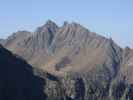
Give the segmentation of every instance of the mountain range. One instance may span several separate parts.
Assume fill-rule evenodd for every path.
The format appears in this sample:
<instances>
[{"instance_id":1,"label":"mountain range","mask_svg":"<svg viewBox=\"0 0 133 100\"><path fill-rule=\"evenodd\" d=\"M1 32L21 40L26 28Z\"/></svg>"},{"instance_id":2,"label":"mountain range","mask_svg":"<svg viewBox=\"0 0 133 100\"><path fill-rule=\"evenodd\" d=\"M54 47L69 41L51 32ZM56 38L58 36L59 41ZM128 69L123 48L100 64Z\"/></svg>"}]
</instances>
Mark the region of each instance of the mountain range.
<instances>
[{"instance_id":1,"label":"mountain range","mask_svg":"<svg viewBox=\"0 0 133 100\"><path fill-rule=\"evenodd\" d=\"M45 24L37 28L34 32L24 31L19 31L14 33L6 39L1 39L0 42L3 47L7 49L15 55L17 55L29 63L33 69L37 70L37 76L45 80L49 84L43 85L47 88L41 88L45 90L44 94L48 96L47 97L48 100L133 100L133 62L133 51L130 47L122 48L114 42L112 38L106 38L94 32L92 32L83 26L79 24L74 22L70 23L66 22L61 26L56 25L52 20L48 20ZM42 75L42 74L46 73L54 79L54 81L49 80L46 76ZM36 71L32 73L36 75ZM66 92L60 92L64 90ZM19 65L17 66L24 67ZM7 59L8 62L8 56ZM12 61L15 62L17 61Z\"/></svg>"}]
</instances>

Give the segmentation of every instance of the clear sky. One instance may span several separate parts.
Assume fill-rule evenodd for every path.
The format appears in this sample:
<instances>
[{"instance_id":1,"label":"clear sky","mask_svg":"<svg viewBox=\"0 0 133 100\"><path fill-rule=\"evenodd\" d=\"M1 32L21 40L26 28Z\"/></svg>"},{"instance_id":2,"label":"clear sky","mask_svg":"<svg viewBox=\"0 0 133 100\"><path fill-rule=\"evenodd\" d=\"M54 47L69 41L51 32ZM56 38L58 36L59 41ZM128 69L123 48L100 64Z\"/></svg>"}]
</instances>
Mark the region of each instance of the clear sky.
<instances>
[{"instance_id":1,"label":"clear sky","mask_svg":"<svg viewBox=\"0 0 133 100\"><path fill-rule=\"evenodd\" d=\"M128 46L133 47L133 0L0 0L0 38L4 38L8 36L13 32L17 31L18 30L28 30L33 31L37 27L43 24L49 19L54 20L57 24L61 25L64 21L70 21L68 22L74 21L79 23L83 25L92 31L93 31L105 36L110 36L119 44L124 47L124 46Z\"/></svg>"}]
</instances>

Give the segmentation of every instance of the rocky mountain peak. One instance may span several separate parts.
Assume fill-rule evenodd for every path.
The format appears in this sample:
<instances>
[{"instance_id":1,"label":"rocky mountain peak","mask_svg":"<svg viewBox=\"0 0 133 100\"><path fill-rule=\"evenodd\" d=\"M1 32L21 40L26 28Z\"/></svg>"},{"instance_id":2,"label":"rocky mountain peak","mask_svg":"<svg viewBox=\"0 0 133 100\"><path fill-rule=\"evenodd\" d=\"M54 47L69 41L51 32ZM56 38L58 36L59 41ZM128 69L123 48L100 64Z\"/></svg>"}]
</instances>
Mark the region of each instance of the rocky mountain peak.
<instances>
[{"instance_id":1,"label":"rocky mountain peak","mask_svg":"<svg viewBox=\"0 0 133 100\"><path fill-rule=\"evenodd\" d=\"M51 20L47 20L45 25L51 26L55 25L53 26L57 26L56 23Z\"/></svg>"},{"instance_id":2,"label":"rocky mountain peak","mask_svg":"<svg viewBox=\"0 0 133 100\"><path fill-rule=\"evenodd\" d=\"M85 29L86 29L86 28L76 22L72 22L70 23L66 21L65 21L63 25L63 28L69 28L71 30L82 29L80 28Z\"/></svg>"},{"instance_id":3,"label":"rocky mountain peak","mask_svg":"<svg viewBox=\"0 0 133 100\"><path fill-rule=\"evenodd\" d=\"M48 80L45 86L51 89L45 89L45 92L48 93L48 97L55 96L52 94L56 93L61 97L62 93L62 89L61 87L65 86L65 95L69 97L73 100L91 100L93 96L97 97L96 100L103 100L96 96L98 92L99 93L105 93L100 96L106 95L108 98L108 92L112 97L114 92L110 93L110 88L112 92L113 91L118 90L121 86L116 87L116 86L113 81L118 78L121 80L121 75L124 76L128 83L133 83L133 56L133 50L127 47L128 48L123 49L114 42L112 38L109 39L98 34L90 31L86 28L78 23L72 22L71 23L65 22L62 27L58 27L55 23L49 20L42 26L37 28L37 29L33 34L26 36L21 34L28 34L25 32L20 32L16 33L6 40L9 45L5 46L5 47L17 54L23 58L28 61L28 63L37 67L33 67L39 69L43 72L47 72L54 75L66 78L59 82L63 82L63 86L59 87L53 87L53 84L60 85L62 84L55 83L55 77L53 82ZM76 77L80 79L73 79L69 81L69 77L71 78ZM72 94L67 93L71 89L73 86ZM57 93L57 92L56 89L61 89L61 93ZM4 58L1 54L2 50L0 45L0 55ZM61 99L56 99L50 98L50 100L63 100ZM119 88L115 89L112 87L113 83L116 88ZM121 89L119 91L115 91L121 93ZM11 63L15 63L12 60ZM113 100L119 100L118 98ZM42 75L44 73L39 73ZM132 98L128 100L133 100ZM0 60L2 64L3 62ZM4 67L2 66L0 65L0 67ZM64 87L63 90L64 92ZM104 99L105 100L109 99ZM122 99L125 100L127 99Z\"/></svg>"},{"instance_id":4,"label":"rocky mountain peak","mask_svg":"<svg viewBox=\"0 0 133 100\"><path fill-rule=\"evenodd\" d=\"M53 21L49 20L45 23L45 24L37 28L36 33L43 33L41 32L46 33L46 32L49 33L55 33L57 31L58 27Z\"/></svg>"}]
</instances>

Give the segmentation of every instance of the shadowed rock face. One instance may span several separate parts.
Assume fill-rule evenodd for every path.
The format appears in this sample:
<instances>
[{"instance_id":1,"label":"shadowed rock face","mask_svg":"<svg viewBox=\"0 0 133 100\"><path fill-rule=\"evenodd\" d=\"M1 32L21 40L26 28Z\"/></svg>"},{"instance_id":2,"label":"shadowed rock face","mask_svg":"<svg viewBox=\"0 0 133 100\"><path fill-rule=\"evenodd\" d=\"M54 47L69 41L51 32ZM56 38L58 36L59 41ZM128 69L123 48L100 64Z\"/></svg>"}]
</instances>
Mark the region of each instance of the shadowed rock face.
<instances>
[{"instance_id":1,"label":"shadowed rock face","mask_svg":"<svg viewBox=\"0 0 133 100\"><path fill-rule=\"evenodd\" d=\"M39 77L34 75L32 69L33 68L29 65L23 60L14 55L5 49L1 46L0 47L0 100L45 100L46 97L43 91L43 87L45 83L44 79L43 79Z\"/></svg>"}]
</instances>

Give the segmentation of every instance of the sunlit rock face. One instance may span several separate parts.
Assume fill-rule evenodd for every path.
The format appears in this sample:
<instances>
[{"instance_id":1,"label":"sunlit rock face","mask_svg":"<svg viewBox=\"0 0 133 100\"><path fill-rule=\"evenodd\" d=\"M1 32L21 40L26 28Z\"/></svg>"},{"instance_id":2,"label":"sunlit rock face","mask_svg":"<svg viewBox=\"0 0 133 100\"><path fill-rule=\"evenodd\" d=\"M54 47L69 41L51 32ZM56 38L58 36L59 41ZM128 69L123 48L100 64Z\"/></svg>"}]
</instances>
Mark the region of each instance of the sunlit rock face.
<instances>
[{"instance_id":1,"label":"sunlit rock face","mask_svg":"<svg viewBox=\"0 0 133 100\"><path fill-rule=\"evenodd\" d=\"M118 46L111 38L109 39L99 35L96 33L92 32L79 24L74 22L70 23L66 22L61 26L55 25L57 24L49 20L43 25L39 27L33 32L23 31L19 31L15 33L6 39L4 40L0 40L0 43L6 48L24 59L36 69L42 70L39 75L41 77L44 71L50 74L46 75L45 74L42 78L46 80L45 86L48 88L44 88L44 92L47 96L48 100L64 100L62 99L69 100L112 100L112 98L119 100L123 99L126 95L128 99L133 97L130 94L132 89L131 87L133 83L133 50L128 47L124 49ZM49 79L46 76L50 77ZM49 75L53 75L51 77Z\"/></svg>"}]
</instances>

